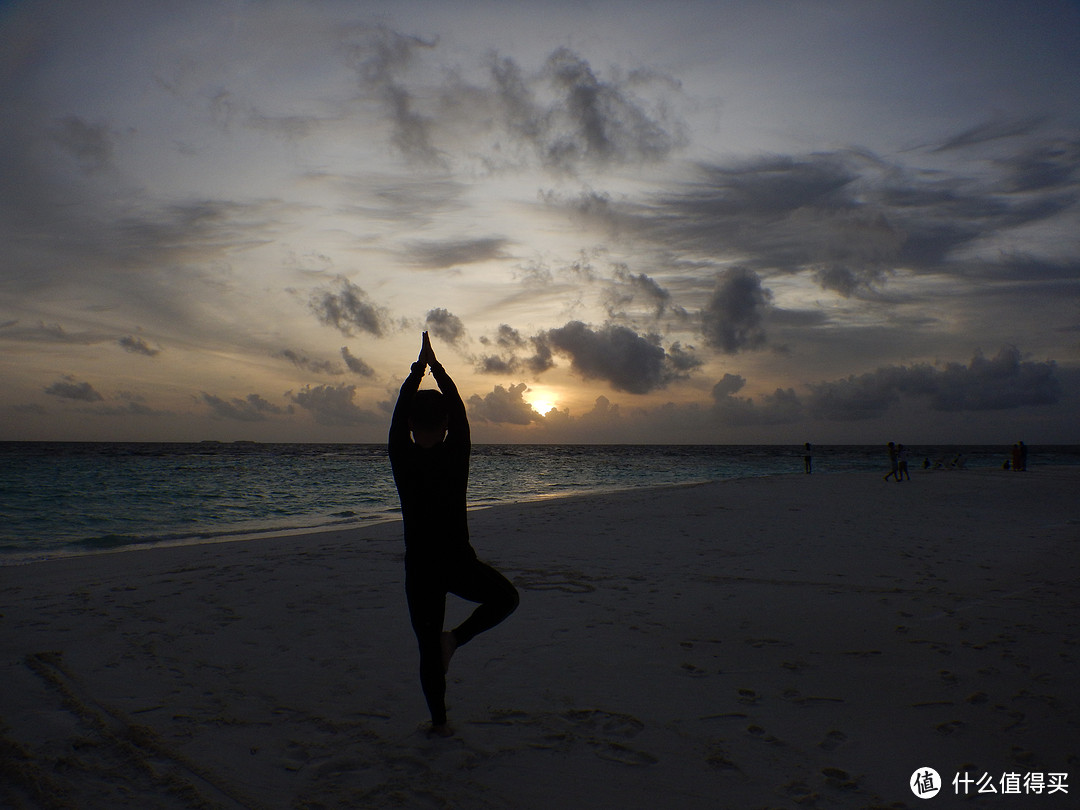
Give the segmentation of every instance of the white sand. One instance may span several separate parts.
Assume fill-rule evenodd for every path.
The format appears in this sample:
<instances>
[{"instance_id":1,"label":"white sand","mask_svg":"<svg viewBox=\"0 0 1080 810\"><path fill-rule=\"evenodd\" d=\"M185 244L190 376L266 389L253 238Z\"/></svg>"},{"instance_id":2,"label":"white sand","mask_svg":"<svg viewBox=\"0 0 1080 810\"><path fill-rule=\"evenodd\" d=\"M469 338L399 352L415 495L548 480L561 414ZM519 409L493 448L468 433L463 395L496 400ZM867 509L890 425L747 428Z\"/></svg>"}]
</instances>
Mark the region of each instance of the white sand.
<instances>
[{"instance_id":1,"label":"white sand","mask_svg":"<svg viewBox=\"0 0 1080 810\"><path fill-rule=\"evenodd\" d=\"M457 653L447 691L454 739L429 739L420 731L426 717L404 598L399 523L314 535L121 553L0 568L0 803L16 807L259 808L836 808L961 806L951 787L925 806L907 786L916 767L933 766L950 782L954 773L1069 772L1069 794L981 797L963 807L1079 807L1078 560L1080 470L1037 468L1026 474L984 471L921 473L899 486L872 474L798 475L552 501L474 512L473 545L517 584L523 597L515 616ZM461 618L467 606L451 598L450 620Z\"/></svg>"}]
</instances>

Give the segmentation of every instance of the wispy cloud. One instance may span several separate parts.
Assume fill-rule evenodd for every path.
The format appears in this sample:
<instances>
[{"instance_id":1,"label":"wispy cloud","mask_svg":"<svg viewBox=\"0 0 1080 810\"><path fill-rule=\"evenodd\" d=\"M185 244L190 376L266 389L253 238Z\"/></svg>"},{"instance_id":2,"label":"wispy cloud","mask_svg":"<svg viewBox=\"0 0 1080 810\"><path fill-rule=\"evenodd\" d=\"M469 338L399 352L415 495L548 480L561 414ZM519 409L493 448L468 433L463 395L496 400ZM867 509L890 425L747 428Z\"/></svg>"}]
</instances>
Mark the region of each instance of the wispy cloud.
<instances>
[{"instance_id":1,"label":"wispy cloud","mask_svg":"<svg viewBox=\"0 0 1080 810\"><path fill-rule=\"evenodd\" d=\"M443 242L415 242L407 245L408 262L423 269L441 269L498 259L507 258L504 249L508 241L498 236L480 239L466 240L454 240Z\"/></svg>"},{"instance_id":2,"label":"wispy cloud","mask_svg":"<svg viewBox=\"0 0 1080 810\"><path fill-rule=\"evenodd\" d=\"M333 361L312 359L303 353L290 349L283 349L277 356L287 360L299 369L317 374L340 375L344 373L342 367Z\"/></svg>"}]
</instances>

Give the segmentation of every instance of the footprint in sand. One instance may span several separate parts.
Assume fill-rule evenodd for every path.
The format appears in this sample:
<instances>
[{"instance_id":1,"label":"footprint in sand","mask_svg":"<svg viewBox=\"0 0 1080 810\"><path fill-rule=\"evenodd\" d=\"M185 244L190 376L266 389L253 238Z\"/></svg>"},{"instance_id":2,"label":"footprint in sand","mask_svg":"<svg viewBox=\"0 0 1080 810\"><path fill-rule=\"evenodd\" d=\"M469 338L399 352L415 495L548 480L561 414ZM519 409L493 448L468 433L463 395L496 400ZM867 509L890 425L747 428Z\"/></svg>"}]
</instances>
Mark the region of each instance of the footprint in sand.
<instances>
[{"instance_id":1,"label":"footprint in sand","mask_svg":"<svg viewBox=\"0 0 1080 810\"><path fill-rule=\"evenodd\" d=\"M657 764L659 760L654 756L646 752L633 749L616 742L597 740L587 740L588 745L593 748L597 756L603 759L633 766L645 766Z\"/></svg>"},{"instance_id":2,"label":"footprint in sand","mask_svg":"<svg viewBox=\"0 0 1080 810\"><path fill-rule=\"evenodd\" d=\"M632 715L596 709L581 709L553 713L545 712L533 714L515 710L494 711L489 721L474 722L475 725L518 725L536 728L540 733L540 739L530 743L531 747L565 751L580 742L590 747L599 758L632 766L646 766L655 764L660 760L652 754L626 745L625 741L638 735L645 727L644 723Z\"/></svg>"},{"instance_id":3,"label":"footprint in sand","mask_svg":"<svg viewBox=\"0 0 1080 810\"><path fill-rule=\"evenodd\" d=\"M846 734L838 730L831 730L825 735L825 739L818 746L824 750L829 751L835 750L840 746L848 739Z\"/></svg>"}]
</instances>

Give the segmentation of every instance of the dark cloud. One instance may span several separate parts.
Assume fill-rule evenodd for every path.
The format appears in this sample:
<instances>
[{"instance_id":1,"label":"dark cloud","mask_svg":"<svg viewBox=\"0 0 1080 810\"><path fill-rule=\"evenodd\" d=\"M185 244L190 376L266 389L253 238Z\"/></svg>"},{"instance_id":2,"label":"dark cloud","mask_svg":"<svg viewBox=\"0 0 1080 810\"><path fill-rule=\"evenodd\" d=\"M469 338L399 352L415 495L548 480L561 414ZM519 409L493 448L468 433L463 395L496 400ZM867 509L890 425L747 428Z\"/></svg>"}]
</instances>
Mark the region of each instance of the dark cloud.
<instances>
[{"instance_id":1,"label":"dark cloud","mask_svg":"<svg viewBox=\"0 0 1080 810\"><path fill-rule=\"evenodd\" d=\"M525 382L505 388L497 386L482 398L475 394L468 400L469 413L473 419L499 424L508 424L527 425L534 421L538 420L539 416L523 398L523 394L529 390Z\"/></svg>"},{"instance_id":2,"label":"dark cloud","mask_svg":"<svg viewBox=\"0 0 1080 810\"><path fill-rule=\"evenodd\" d=\"M409 259L414 265L426 269L440 269L506 257L503 251L507 240L500 238L479 239L438 242L417 242L408 246Z\"/></svg>"},{"instance_id":3,"label":"dark cloud","mask_svg":"<svg viewBox=\"0 0 1080 810\"><path fill-rule=\"evenodd\" d=\"M352 355L347 347L341 347L341 353L342 357L348 369L352 372L362 377L368 378L376 376L374 369L361 359Z\"/></svg>"},{"instance_id":4,"label":"dark cloud","mask_svg":"<svg viewBox=\"0 0 1080 810\"><path fill-rule=\"evenodd\" d=\"M877 293L899 267L917 273L990 274L1001 261L990 258L975 265L962 257L966 249L988 241L1001 241L1020 228L1056 221L1076 209L1080 191L1080 139L1073 137L1023 144L990 164L1000 170L973 178L943 171L923 171L888 162L864 150L851 149L801 155L763 157L747 161L697 164L688 179L649 199L634 201L592 191L574 197L546 191L539 196L543 205L564 210L583 225L604 228L614 238L634 240L641 247L653 246L656 257L669 265L681 261L713 266L735 262L765 278L783 274L805 274L823 288L847 297Z\"/></svg>"},{"instance_id":5,"label":"dark cloud","mask_svg":"<svg viewBox=\"0 0 1080 810\"><path fill-rule=\"evenodd\" d=\"M501 354L482 355L476 362L477 372L489 374L506 374L526 370L537 375L551 368L554 364L551 348L543 334L528 339L523 337L519 331L506 324L501 324L494 339L485 336L480 338L480 343L485 346L495 346ZM520 352L528 351L531 346L532 355L520 357Z\"/></svg>"},{"instance_id":6,"label":"dark cloud","mask_svg":"<svg viewBox=\"0 0 1080 810\"><path fill-rule=\"evenodd\" d=\"M89 382L77 382L72 376L65 376L63 380L58 381L44 389L46 394L62 398L85 402L95 402L104 400L102 395L96 391Z\"/></svg>"},{"instance_id":7,"label":"dark cloud","mask_svg":"<svg viewBox=\"0 0 1080 810\"><path fill-rule=\"evenodd\" d=\"M680 142L680 136L671 130L650 111L646 110L636 96L622 83L601 80L584 58L564 47L556 50L548 57L545 73L556 92L556 99L542 116L530 115L527 122L544 121L545 127L533 133L532 140L541 152L545 165L566 169L581 162L600 164L657 160L667 156Z\"/></svg>"},{"instance_id":8,"label":"dark cloud","mask_svg":"<svg viewBox=\"0 0 1080 810\"><path fill-rule=\"evenodd\" d=\"M783 424L799 421L804 415L802 403L793 389L778 389L772 394L764 395L756 402L750 398L741 398L734 395L745 386L745 379L738 375L726 374L713 388L712 393L713 401L712 416L723 425L736 426Z\"/></svg>"},{"instance_id":9,"label":"dark cloud","mask_svg":"<svg viewBox=\"0 0 1080 810\"><path fill-rule=\"evenodd\" d=\"M157 356L161 350L152 348L144 341L140 338L132 336L124 336L119 339L118 343L125 351L136 354L140 354L151 357Z\"/></svg>"},{"instance_id":10,"label":"dark cloud","mask_svg":"<svg viewBox=\"0 0 1080 810\"><path fill-rule=\"evenodd\" d=\"M1006 171L1004 184L1008 192L1021 192L1046 191L1060 189L1074 191L1080 182L1080 137L1051 140L1029 146L1016 154L997 159L996 163Z\"/></svg>"},{"instance_id":11,"label":"dark cloud","mask_svg":"<svg viewBox=\"0 0 1080 810\"><path fill-rule=\"evenodd\" d=\"M311 309L322 323L336 328L347 336L352 337L359 331L368 333L380 338L388 329L388 314L386 309L372 303L363 289L342 276L337 281L337 289L319 289L313 293L310 302Z\"/></svg>"},{"instance_id":12,"label":"dark cloud","mask_svg":"<svg viewBox=\"0 0 1080 810\"><path fill-rule=\"evenodd\" d=\"M586 379L602 379L607 381L617 390L640 394L663 388L675 380L684 377L689 356L680 348L674 357L669 355L660 344L659 336L644 337L624 326L608 325L596 331L579 321L572 321L562 327L550 330L538 337L539 343L549 349L570 356L572 369Z\"/></svg>"},{"instance_id":13,"label":"dark cloud","mask_svg":"<svg viewBox=\"0 0 1080 810\"><path fill-rule=\"evenodd\" d=\"M220 418L246 422L255 422L264 421L273 416L285 414L292 412L291 406L285 408L274 405L259 395L254 393L250 394L244 399L234 398L227 400L203 391L202 398L205 403L209 405L214 416Z\"/></svg>"},{"instance_id":14,"label":"dark cloud","mask_svg":"<svg viewBox=\"0 0 1080 810\"><path fill-rule=\"evenodd\" d=\"M289 361L299 369L317 374L340 375L344 373L341 367L332 361L313 359L300 352L289 349L284 349L275 356Z\"/></svg>"},{"instance_id":15,"label":"dark cloud","mask_svg":"<svg viewBox=\"0 0 1080 810\"><path fill-rule=\"evenodd\" d=\"M734 267L718 275L716 287L708 303L702 312L702 329L707 345L728 354L733 354L743 350L759 348L767 341L763 323L772 293L762 287L761 280L755 272L745 267Z\"/></svg>"},{"instance_id":16,"label":"dark cloud","mask_svg":"<svg viewBox=\"0 0 1080 810\"><path fill-rule=\"evenodd\" d=\"M808 405L814 415L832 420L853 421L881 416L904 397L925 400L933 410L949 412L999 410L1055 404L1062 397L1062 390L1054 363L1022 361L1018 348L1005 346L994 358L987 359L979 352L968 365L949 363L941 367L919 364L911 366L890 366L837 381L812 384Z\"/></svg>"},{"instance_id":17,"label":"dark cloud","mask_svg":"<svg viewBox=\"0 0 1080 810\"><path fill-rule=\"evenodd\" d=\"M442 82L433 86L430 78L433 67L426 58L439 44L379 27L354 27L346 34L344 48L349 66L356 72L361 89L379 103L389 122L391 143L406 159L441 170L450 167L455 155L478 156L477 139L491 144L481 161L488 168L514 167L533 162L560 172L572 172L584 165L600 166L661 160L686 142L682 123L672 113L672 101L680 91L679 83L654 70L614 71L602 78L584 57L563 46L551 52L539 68L528 71L511 58L495 54L487 59L485 80L475 85L463 80L463 70L434 65L443 75Z\"/></svg>"},{"instance_id":18,"label":"dark cloud","mask_svg":"<svg viewBox=\"0 0 1080 810\"><path fill-rule=\"evenodd\" d=\"M434 337L451 344L455 344L465 336L465 327L461 320L443 308L436 308L428 312L425 319L425 325L427 329Z\"/></svg>"},{"instance_id":19,"label":"dark cloud","mask_svg":"<svg viewBox=\"0 0 1080 810\"><path fill-rule=\"evenodd\" d=\"M76 116L68 116L58 121L52 135L53 140L68 153L73 156L82 170L87 173L97 172L111 166L114 150L114 136L106 126L99 124L91 124Z\"/></svg>"},{"instance_id":20,"label":"dark cloud","mask_svg":"<svg viewBox=\"0 0 1080 810\"><path fill-rule=\"evenodd\" d=\"M370 411L361 408L354 403L355 385L332 386L326 385L313 386L309 386L289 396L294 403L311 412L317 423L329 426L356 426L380 423L383 419Z\"/></svg>"}]
</instances>

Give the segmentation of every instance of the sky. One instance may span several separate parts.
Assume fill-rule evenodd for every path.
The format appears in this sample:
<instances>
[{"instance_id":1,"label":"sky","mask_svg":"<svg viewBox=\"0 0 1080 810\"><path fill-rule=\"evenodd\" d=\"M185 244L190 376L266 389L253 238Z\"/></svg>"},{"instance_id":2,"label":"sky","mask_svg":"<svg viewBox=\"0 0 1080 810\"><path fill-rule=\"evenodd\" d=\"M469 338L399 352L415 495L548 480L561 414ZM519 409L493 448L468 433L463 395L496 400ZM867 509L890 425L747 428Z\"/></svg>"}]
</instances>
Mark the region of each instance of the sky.
<instances>
[{"instance_id":1,"label":"sky","mask_svg":"<svg viewBox=\"0 0 1080 810\"><path fill-rule=\"evenodd\" d=\"M424 329L463 394L476 442L687 443L1080 443L1080 6L1077 2L738 0L703 2L263 1L8 0L0 15L0 440L380 442Z\"/></svg>"}]
</instances>

